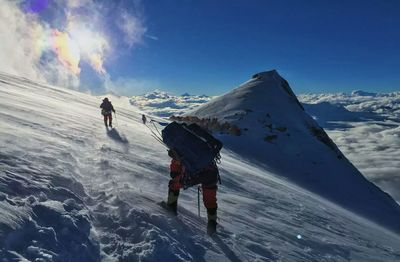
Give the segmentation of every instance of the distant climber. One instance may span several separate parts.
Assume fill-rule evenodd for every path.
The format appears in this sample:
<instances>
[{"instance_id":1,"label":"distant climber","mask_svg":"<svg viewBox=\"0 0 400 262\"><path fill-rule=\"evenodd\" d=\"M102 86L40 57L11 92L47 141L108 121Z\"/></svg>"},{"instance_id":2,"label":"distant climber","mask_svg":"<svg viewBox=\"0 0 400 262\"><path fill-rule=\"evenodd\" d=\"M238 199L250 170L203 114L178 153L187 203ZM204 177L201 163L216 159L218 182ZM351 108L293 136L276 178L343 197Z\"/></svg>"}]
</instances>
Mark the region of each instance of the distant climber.
<instances>
[{"instance_id":1,"label":"distant climber","mask_svg":"<svg viewBox=\"0 0 400 262\"><path fill-rule=\"evenodd\" d=\"M146 124L147 120L145 115L143 114L142 113L142 118L143 124Z\"/></svg>"},{"instance_id":2,"label":"distant climber","mask_svg":"<svg viewBox=\"0 0 400 262\"><path fill-rule=\"evenodd\" d=\"M102 103L100 106L100 107L102 110L101 112L104 117L104 123L106 127L111 127L112 129L112 112L116 113L115 112L115 110L113 106L110 101L109 101L107 97L105 98L104 98ZM108 121L108 126L107 124L107 119Z\"/></svg>"}]
</instances>

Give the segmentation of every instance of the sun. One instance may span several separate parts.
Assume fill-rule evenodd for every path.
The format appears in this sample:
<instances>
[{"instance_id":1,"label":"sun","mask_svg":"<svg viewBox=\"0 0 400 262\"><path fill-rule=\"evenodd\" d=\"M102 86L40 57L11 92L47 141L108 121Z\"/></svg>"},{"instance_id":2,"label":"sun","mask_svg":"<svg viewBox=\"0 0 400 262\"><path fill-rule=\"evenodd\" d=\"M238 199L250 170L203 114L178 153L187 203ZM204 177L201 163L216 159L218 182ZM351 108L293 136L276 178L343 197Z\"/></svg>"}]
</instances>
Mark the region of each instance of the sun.
<instances>
[{"instance_id":1,"label":"sun","mask_svg":"<svg viewBox=\"0 0 400 262\"><path fill-rule=\"evenodd\" d=\"M106 72L103 65L105 52L108 47L106 39L99 33L95 32L81 26L82 27L73 27L69 32L71 39L75 42L79 49L80 55L85 60L89 61L93 69L97 71L98 73L103 74Z\"/></svg>"},{"instance_id":2,"label":"sun","mask_svg":"<svg viewBox=\"0 0 400 262\"><path fill-rule=\"evenodd\" d=\"M72 40L76 43L79 48L81 55L88 55L97 50L101 47L102 44L102 40L99 36L87 29L79 28L70 31L69 34Z\"/></svg>"}]
</instances>

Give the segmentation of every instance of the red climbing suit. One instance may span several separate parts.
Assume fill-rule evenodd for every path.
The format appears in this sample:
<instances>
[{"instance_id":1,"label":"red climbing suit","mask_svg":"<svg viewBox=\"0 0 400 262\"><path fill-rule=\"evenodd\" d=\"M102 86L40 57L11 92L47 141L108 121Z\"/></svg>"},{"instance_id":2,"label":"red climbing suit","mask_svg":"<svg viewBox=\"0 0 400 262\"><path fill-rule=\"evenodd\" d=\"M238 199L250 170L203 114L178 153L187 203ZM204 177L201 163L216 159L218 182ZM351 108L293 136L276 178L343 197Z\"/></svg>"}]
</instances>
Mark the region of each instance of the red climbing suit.
<instances>
[{"instance_id":1,"label":"red climbing suit","mask_svg":"<svg viewBox=\"0 0 400 262\"><path fill-rule=\"evenodd\" d=\"M202 186L203 200L204 206L208 209L217 209L217 200L216 195L218 187L217 185L218 181L218 168L214 165L209 166L211 167L206 168L197 175L191 182L190 186L201 184ZM170 166L170 171L171 179L169 183L169 187L170 191L174 192L178 196L179 194L179 190L184 187L182 182L186 174L183 167L178 160L172 158Z\"/></svg>"}]
</instances>

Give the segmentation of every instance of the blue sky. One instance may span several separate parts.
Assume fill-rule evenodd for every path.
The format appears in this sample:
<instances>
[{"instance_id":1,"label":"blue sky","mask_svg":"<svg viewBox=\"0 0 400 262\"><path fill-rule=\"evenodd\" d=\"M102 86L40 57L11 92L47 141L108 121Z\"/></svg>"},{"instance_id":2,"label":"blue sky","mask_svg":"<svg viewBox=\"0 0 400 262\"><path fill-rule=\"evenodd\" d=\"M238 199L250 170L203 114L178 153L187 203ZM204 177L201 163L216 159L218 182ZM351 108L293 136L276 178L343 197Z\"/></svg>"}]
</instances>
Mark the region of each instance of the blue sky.
<instances>
[{"instance_id":1,"label":"blue sky","mask_svg":"<svg viewBox=\"0 0 400 262\"><path fill-rule=\"evenodd\" d=\"M173 1L159 1L151 0L143 2L145 19L149 35L156 36L158 40L146 38L144 44L133 50L131 55L119 58L118 66L110 67L111 74L152 80L156 80L160 88L177 93L189 92L196 93L218 94L227 91L249 78L253 73L276 68L288 80L296 93L309 92L347 92L357 89L382 92L400 90L400 1L270 1L191 1L187 0Z\"/></svg>"},{"instance_id":2,"label":"blue sky","mask_svg":"<svg viewBox=\"0 0 400 262\"><path fill-rule=\"evenodd\" d=\"M217 95L228 91L246 80L255 72L277 69L289 82L296 93L313 92L348 92L358 89L369 91L384 92L400 90L400 0L335 1L311 0L298 1L242 0L195 1L191 0L119 0L115 1L97 0L85 0L89 5L76 4L77 0L67 0L69 6L76 16L82 16L92 32L102 32L108 40L110 47L97 50L97 55L102 57L104 70L90 66L91 61L84 61L81 53L79 80L81 87L102 91L101 86L112 83L113 89L126 95L143 93L157 88L178 94L184 93ZM42 21L62 31L65 27L65 8L60 0L29 0L28 4L42 3L38 12ZM92 5L97 7L96 19L92 19L87 13L93 11ZM121 16L128 17L121 25ZM136 31L129 30L133 25ZM130 35L131 41L125 41Z\"/></svg>"}]
</instances>

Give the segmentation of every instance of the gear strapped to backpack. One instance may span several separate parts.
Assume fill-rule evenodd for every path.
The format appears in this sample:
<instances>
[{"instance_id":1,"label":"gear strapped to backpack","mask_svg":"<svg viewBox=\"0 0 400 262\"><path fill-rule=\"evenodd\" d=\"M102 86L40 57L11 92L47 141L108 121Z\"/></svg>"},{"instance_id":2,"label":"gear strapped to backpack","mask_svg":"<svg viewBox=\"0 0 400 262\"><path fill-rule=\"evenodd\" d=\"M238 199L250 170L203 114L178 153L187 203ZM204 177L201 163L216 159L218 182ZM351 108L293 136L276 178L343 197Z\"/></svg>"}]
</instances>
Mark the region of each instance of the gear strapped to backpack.
<instances>
[{"instance_id":1,"label":"gear strapped to backpack","mask_svg":"<svg viewBox=\"0 0 400 262\"><path fill-rule=\"evenodd\" d=\"M223 144L209 133L196 124L192 124L188 125L184 123L181 124L173 121L162 130L162 138L164 143L172 150L176 152L181 163L185 168L187 175L191 176L219 162L220 158L220 154L219 153L222 148Z\"/></svg>"}]
</instances>

